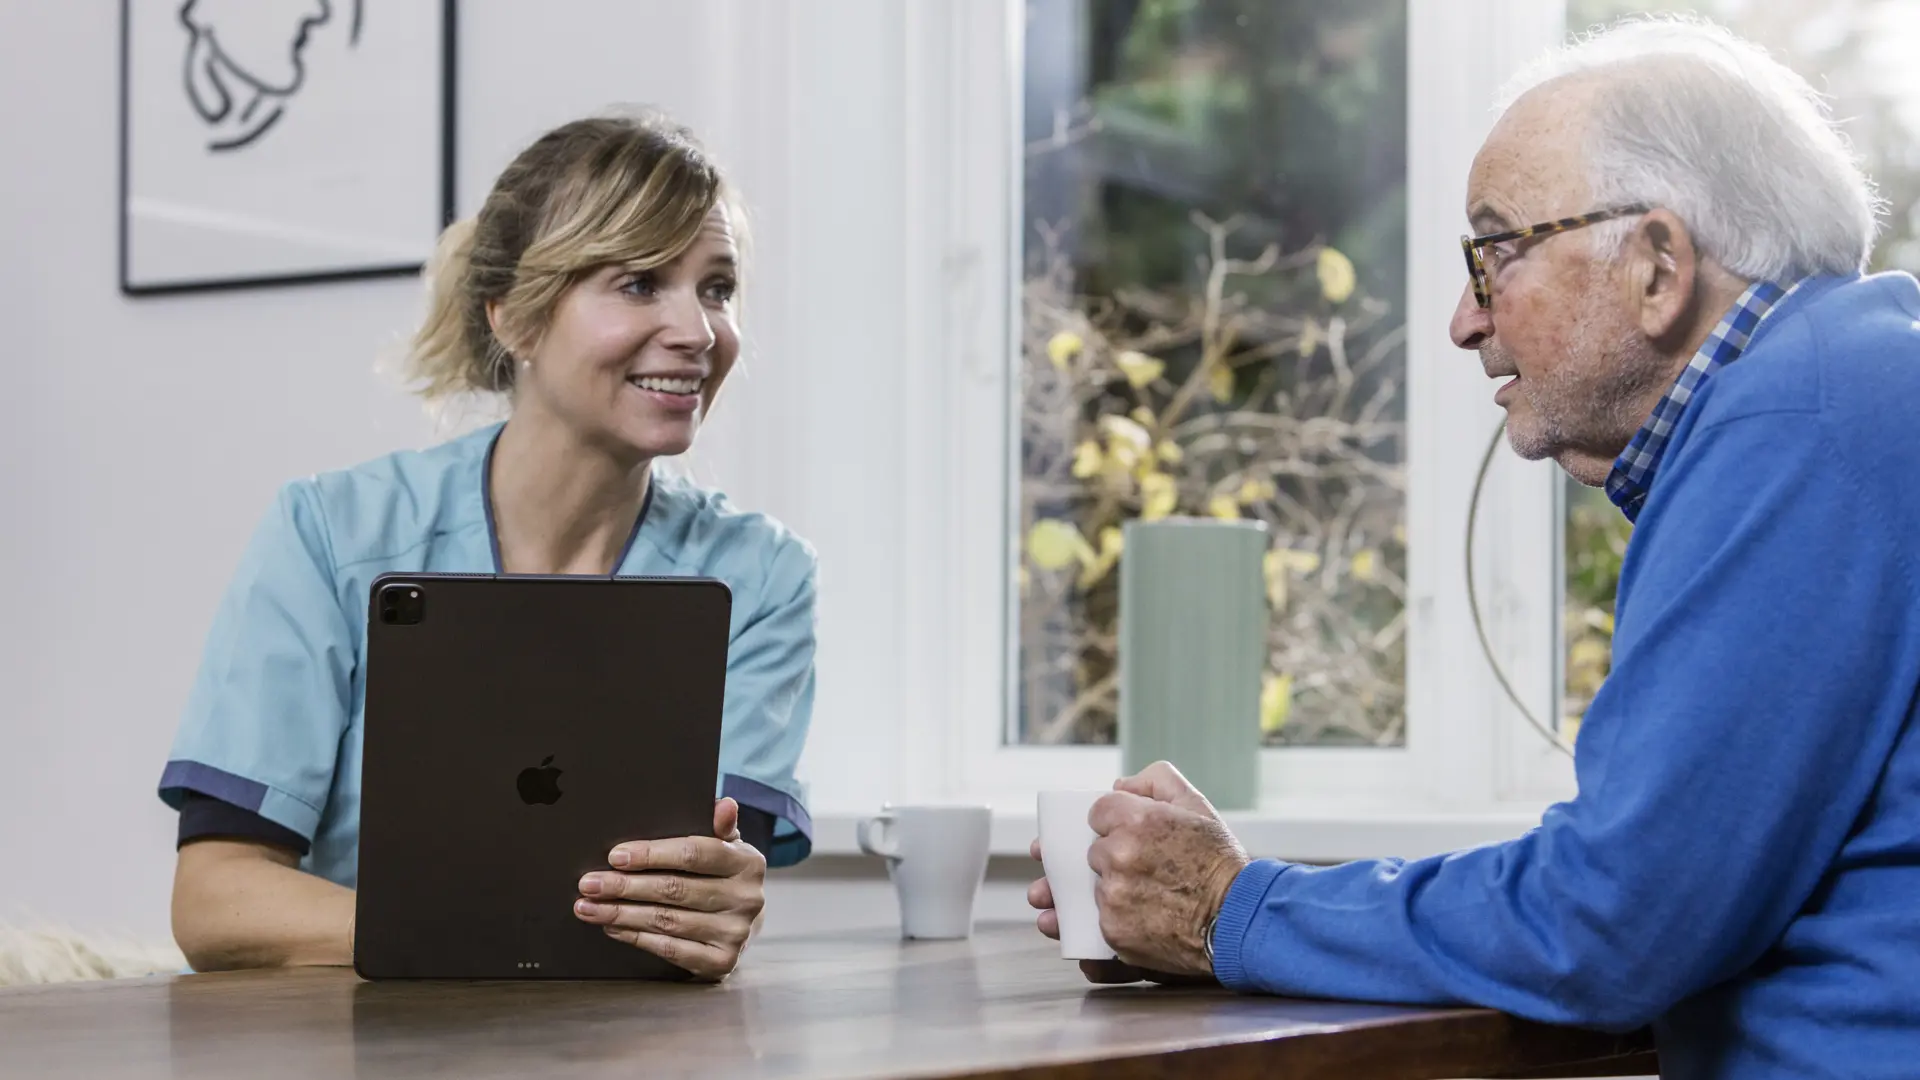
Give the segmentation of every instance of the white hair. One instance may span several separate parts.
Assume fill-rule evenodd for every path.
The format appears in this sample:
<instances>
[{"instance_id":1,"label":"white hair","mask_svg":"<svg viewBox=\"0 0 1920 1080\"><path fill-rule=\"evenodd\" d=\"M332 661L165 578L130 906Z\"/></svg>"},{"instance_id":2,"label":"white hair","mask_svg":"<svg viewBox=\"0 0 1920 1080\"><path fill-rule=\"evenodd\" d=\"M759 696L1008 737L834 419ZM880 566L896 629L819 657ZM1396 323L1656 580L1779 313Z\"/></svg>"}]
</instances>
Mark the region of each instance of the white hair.
<instances>
[{"instance_id":1,"label":"white hair","mask_svg":"<svg viewBox=\"0 0 1920 1080\"><path fill-rule=\"evenodd\" d=\"M1529 90L1565 77L1590 77L1600 80L1585 147L1594 209L1638 202L1668 209L1686 222L1697 250L1740 278L1788 283L1810 273L1852 274L1865 267L1877 230L1880 201L1821 97L1807 81L1756 46L1711 23L1690 17L1641 17L1588 34L1544 56L1519 73L1499 96L1501 112ZM1630 220L1597 229L1595 244L1624 242L1634 224Z\"/></svg>"}]
</instances>

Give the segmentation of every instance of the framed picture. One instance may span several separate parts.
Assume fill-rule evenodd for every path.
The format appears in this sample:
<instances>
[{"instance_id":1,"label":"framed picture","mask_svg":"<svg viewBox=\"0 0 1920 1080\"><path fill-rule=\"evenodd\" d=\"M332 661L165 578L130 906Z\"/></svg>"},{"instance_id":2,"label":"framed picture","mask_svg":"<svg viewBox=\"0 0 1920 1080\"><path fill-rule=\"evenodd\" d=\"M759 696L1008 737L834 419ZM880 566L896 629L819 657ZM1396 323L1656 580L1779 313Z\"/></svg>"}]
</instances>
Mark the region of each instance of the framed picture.
<instances>
[{"instance_id":1,"label":"framed picture","mask_svg":"<svg viewBox=\"0 0 1920 1080\"><path fill-rule=\"evenodd\" d=\"M122 74L119 274L123 293L140 295L418 273L454 209L455 0L122 0Z\"/></svg>"}]
</instances>

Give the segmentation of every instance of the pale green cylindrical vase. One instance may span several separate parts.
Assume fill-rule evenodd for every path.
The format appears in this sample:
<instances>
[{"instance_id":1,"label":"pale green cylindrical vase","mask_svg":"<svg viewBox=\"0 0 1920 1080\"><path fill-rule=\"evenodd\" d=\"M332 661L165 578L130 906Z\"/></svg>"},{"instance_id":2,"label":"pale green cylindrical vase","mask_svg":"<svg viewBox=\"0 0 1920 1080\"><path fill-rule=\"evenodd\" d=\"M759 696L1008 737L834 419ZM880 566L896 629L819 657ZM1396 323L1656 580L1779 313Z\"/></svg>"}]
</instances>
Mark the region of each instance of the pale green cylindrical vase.
<instances>
[{"instance_id":1,"label":"pale green cylindrical vase","mask_svg":"<svg viewBox=\"0 0 1920 1080\"><path fill-rule=\"evenodd\" d=\"M1129 776L1157 760L1169 760L1220 809L1252 809L1259 792L1259 700L1267 647L1268 619L1262 564L1269 543L1266 526L1261 522L1178 518L1125 524L1121 564L1119 656L1120 671L1119 730L1124 770Z\"/></svg>"}]
</instances>

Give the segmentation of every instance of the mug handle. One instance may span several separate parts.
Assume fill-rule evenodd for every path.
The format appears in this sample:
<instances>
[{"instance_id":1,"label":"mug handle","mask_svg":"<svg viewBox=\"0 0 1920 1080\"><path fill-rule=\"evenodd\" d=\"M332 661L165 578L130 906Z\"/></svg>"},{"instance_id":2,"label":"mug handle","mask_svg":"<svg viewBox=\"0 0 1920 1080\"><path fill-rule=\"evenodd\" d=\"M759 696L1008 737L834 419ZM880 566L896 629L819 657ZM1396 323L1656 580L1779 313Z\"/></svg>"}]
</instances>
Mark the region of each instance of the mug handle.
<instances>
[{"instance_id":1,"label":"mug handle","mask_svg":"<svg viewBox=\"0 0 1920 1080\"><path fill-rule=\"evenodd\" d=\"M899 858L899 851L887 828L897 820L893 811L885 811L858 823L856 830L856 839L859 847L866 854L891 859Z\"/></svg>"}]
</instances>

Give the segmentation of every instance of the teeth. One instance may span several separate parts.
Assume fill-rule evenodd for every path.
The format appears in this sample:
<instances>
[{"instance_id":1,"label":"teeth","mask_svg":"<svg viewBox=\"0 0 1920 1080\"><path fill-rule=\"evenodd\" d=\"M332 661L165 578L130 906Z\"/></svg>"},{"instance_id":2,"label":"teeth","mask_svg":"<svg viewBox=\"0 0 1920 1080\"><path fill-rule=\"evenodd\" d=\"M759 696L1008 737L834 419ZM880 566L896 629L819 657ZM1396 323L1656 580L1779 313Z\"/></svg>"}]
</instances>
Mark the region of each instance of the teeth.
<instances>
[{"instance_id":1,"label":"teeth","mask_svg":"<svg viewBox=\"0 0 1920 1080\"><path fill-rule=\"evenodd\" d=\"M629 377L628 382L644 389L673 394L689 395L699 393L703 380L695 378Z\"/></svg>"}]
</instances>

